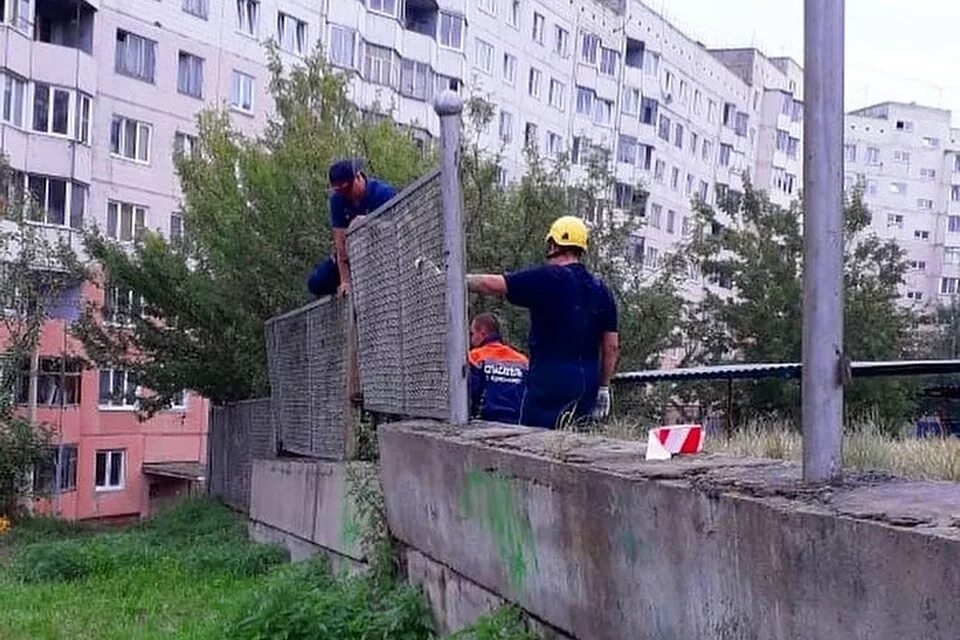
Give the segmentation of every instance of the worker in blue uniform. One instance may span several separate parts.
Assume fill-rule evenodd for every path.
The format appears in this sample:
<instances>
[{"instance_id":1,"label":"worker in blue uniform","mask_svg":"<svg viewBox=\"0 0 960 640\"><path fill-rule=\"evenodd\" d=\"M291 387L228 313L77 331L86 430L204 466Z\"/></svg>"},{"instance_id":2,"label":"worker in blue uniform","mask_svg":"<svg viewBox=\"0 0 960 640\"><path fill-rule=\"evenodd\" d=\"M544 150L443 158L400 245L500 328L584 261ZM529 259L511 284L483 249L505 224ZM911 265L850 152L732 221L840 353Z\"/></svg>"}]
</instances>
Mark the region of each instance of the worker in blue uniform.
<instances>
[{"instance_id":1,"label":"worker in blue uniform","mask_svg":"<svg viewBox=\"0 0 960 640\"><path fill-rule=\"evenodd\" d=\"M469 353L470 368L468 382L470 401L470 415L483 420L511 424L519 424L520 412L523 399L525 378L528 367L528 357L503 342L499 320L493 313L480 313L473 319L470 329L471 349Z\"/></svg>"},{"instance_id":2,"label":"worker in blue uniform","mask_svg":"<svg viewBox=\"0 0 960 640\"><path fill-rule=\"evenodd\" d=\"M350 288L350 265L346 244L346 233L352 222L374 211L392 199L397 193L396 189L385 181L367 177L362 170L362 161L349 159L334 162L329 169L330 198L329 202L334 248L334 254L315 266L307 282L308 288L313 295L320 297L336 293L340 296L346 295Z\"/></svg>"},{"instance_id":3,"label":"worker in blue uniform","mask_svg":"<svg viewBox=\"0 0 960 640\"><path fill-rule=\"evenodd\" d=\"M602 419L609 415L612 402L609 386L619 355L618 315L614 298L606 285L588 271L581 261L588 245L588 229L582 220L573 216L564 216L555 221L546 237L546 264L502 275L472 274L467 277L468 290L477 294L503 296L511 303L529 309L530 317L529 341L530 362L521 415L521 424L549 428L561 428L576 420L586 418Z\"/></svg>"}]
</instances>

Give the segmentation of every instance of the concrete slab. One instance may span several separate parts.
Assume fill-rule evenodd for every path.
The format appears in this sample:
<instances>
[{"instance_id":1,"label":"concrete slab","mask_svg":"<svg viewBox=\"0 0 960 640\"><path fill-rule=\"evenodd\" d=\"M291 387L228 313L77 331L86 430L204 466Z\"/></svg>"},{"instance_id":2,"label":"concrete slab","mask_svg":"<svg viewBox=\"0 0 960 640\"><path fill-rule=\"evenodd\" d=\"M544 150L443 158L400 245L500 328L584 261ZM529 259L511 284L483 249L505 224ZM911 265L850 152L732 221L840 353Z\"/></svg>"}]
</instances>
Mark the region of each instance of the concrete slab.
<instances>
[{"instance_id":1,"label":"concrete slab","mask_svg":"<svg viewBox=\"0 0 960 640\"><path fill-rule=\"evenodd\" d=\"M248 534L252 540L265 544L274 544L284 547L290 554L291 562L299 562L320 554L324 555L330 563L331 570L335 573L344 573L350 575L354 575L368 571L368 566L364 563L355 561L351 558L339 554L314 543L297 537L293 535L260 522L248 521Z\"/></svg>"},{"instance_id":2,"label":"concrete slab","mask_svg":"<svg viewBox=\"0 0 960 640\"><path fill-rule=\"evenodd\" d=\"M259 459L253 461L251 480L251 495L250 518L306 540L313 539L316 512L316 494L318 474L318 466L311 461L291 460Z\"/></svg>"},{"instance_id":3,"label":"concrete slab","mask_svg":"<svg viewBox=\"0 0 960 640\"><path fill-rule=\"evenodd\" d=\"M960 515L960 486L947 483L913 483L860 473L840 487L804 487L794 464L706 455L651 464L641 459L638 449L584 436L531 431L527 429L459 432L422 423L401 423L380 427L381 470L390 529L402 542L490 592L522 606L538 618L578 638L649 640L843 639L856 640L958 640L960 636L960 529L952 524Z\"/></svg>"},{"instance_id":4,"label":"concrete slab","mask_svg":"<svg viewBox=\"0 0 960 640\"><path fill-rule=\"evenodd\" d=\"M358 561L364 560L364 555L360 547L361 525L358 521L356 507L348 489L350 466L370 468L369 463L351 462L349 463L317 463L317 476L315 514L312 541L338 553Z\"/></svg>"}]
</instances>

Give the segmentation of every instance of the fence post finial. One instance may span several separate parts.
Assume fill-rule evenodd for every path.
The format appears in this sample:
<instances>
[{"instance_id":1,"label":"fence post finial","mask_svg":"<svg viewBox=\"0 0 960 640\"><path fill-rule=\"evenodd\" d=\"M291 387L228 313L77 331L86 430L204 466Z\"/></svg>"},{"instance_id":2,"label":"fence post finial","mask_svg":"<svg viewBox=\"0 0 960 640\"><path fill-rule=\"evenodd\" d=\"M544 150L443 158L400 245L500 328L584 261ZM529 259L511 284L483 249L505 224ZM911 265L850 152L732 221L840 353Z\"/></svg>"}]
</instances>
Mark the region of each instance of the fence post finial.
<instances>
[{"instance_id":1,"label":"fence post finial","mask_svg":"<svg viewBox=\"0 0 960 640\"><path fill-rule=\"evenodd\" d=\"M444 251L446 255L446 293L449 335L447 358L447 371L449 382L450 422L455 425L464 425L468 422L467 355L466 257L462 191L459 170L461 114L463 109L463 99L452 90L442 91L435 99L434 108L440 119L441 157L441 197L444 219Z\"/></svg>"}]
</instances>

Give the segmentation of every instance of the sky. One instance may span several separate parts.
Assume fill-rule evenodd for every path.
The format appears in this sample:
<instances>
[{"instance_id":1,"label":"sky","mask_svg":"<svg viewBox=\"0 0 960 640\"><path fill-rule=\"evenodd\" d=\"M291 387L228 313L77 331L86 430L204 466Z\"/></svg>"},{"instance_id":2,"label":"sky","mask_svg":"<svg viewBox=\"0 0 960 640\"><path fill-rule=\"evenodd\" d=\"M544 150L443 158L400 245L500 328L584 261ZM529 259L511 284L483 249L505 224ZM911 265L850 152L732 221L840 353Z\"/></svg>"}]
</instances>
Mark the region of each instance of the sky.
<instances>
[{"instance_id":1,"label":"sky","mask_svg":"<svg viewBox=\"0 0 960 640\"><path fill-rule=\"evenodd\" d=\"M960 5L958 0L846 0L845 102L848 110L886 101L910 102L953 110L953 126L960 126ZM645 4L661 14L688 36L710 47L755 46L769 56L790 56L803 65L803 0L644 0Z\"/></svg>"}]
</instances>

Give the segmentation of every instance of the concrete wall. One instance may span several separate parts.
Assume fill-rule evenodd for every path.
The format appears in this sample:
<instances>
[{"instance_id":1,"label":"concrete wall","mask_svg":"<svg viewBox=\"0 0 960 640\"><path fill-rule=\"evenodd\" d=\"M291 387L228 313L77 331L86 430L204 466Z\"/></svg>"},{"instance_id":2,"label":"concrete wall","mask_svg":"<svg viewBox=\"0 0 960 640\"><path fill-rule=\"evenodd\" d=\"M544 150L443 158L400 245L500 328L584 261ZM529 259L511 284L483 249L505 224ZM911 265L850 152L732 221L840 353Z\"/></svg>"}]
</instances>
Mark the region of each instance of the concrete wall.
<instances>
[{"instance_id":1,"label":"concrete wall","mask_svg":"<svg viewBox=\"0 0 960 640\"><path fill-rule=\"evenodd\" d=\"M797 467L779 462L703 456L659 463L644 463L640 444L517 428L495 427L456 432L408 422L380 428L381 471L389 523L394 536L417 553L409 564L411 577L426 586L435 610L468 609L452 618L468 618L491 602L474 592L466 604L444 584L451 574L521 606L537 618L576 638L684 640L809 639L893 639L956 640L960 631L960 490L952 483L918 483L867 476L849 479L846 486L822 491L802 488Z\"/></svg>"}]
</instances>

